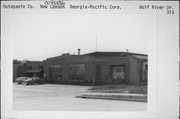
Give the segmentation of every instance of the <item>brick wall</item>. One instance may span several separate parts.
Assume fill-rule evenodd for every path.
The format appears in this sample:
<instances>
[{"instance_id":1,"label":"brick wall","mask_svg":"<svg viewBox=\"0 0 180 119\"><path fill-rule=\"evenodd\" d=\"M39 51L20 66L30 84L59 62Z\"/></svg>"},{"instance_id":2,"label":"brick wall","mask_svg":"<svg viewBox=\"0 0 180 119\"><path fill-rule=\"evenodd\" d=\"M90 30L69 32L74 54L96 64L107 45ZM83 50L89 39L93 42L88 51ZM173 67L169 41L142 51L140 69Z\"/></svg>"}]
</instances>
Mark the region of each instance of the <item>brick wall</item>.
<instances>
[{"instance_id":1,"label":"brick wall","mask_svg":"<svg viewBox=\"0 0 180 119\"><path fill-rule=\"evenodd\" d=\"M85 64L85 68L84 81L85 82L90 85L94 84L93 83L93 77L95 82L96 83L107 84L112 83L111 73L110 72L111 68L110 67L114 65L124 65L126 74L125 76L126 78L124 83L129 84L129 83L133 83L134 85L134 82L130 81L130 61L129 56L123 57L103 57L95 58L90 56L84 55L86 56L80 56L76 55L78 56L66 56L51 58L44 61L44 69L45 77L44 77L47 82L51 82L51 80L49 76L49 67L52 65L63 65L63 78L59 83L66 83L70 82L69 79L69 69L68 65L75 64ZM97 65L99 65L101 68L100 79L97 79L96 75L96 70L95 70ZM55 82L57 83L59 82ZM131 64L132 66L132 63Z\"/></svg>"}]
</instances>

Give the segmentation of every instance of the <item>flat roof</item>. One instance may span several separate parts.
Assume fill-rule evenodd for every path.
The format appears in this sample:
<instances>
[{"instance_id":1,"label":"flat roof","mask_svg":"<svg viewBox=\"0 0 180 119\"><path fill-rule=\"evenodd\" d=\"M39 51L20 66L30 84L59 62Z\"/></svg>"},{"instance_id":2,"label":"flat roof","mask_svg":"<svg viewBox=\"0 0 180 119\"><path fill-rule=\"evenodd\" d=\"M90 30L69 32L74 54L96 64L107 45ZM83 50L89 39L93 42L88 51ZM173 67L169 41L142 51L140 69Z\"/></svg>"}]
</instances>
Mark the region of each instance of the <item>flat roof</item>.
<instances>
[{"instance_id":1,"label":"flat roof","mask_svg":"<svg viewBox=\"0 0 180 119\"><path fill-rule=\"evenodd\" d=\"M53 57L48 58L45 60L56 58L61 58L74 57L72 56L77 57L87 56L102 57L111 57L126 56L128 54L132 55L141 56L148 56L145 54L134 53L128 52L101 52L97 51L99 52L93 52L85 54L80 55L76 55L72 54L73 55L69 54L65 55L61 55Z\"/></svg>"},{"instance_id":2,"label":"flat roof","mask_svg":"<svg viewBox=\"0 0 180 119\"><path fill-rule=\"evenodd\" d=\"M128 54L132 55L143 56L148 56L145 54L132 53L128 52L91 52L93 53L84 54L86 55L95 56L96 57L109 56L124 56Z\"/></svg>"},{"instance_id":3,"label":"flat roof","mask_svg":"<svg viewBox=\"0 0 180 119\"><path fill-rule=\"evenodd\" d=\"M144 56L136 55L132 55L136 58L141 59L148 59L148 56Z\"/></svg>"}]
</instances>

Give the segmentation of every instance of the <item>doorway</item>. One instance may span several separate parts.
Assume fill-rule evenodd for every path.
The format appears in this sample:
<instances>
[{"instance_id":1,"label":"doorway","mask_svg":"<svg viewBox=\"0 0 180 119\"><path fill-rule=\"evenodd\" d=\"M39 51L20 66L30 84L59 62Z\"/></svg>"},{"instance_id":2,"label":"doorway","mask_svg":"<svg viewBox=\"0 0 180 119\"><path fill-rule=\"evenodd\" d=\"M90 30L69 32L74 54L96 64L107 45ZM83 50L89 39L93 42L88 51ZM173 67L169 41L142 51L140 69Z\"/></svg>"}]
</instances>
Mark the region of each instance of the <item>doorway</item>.
<instances>
[{"instance_id":1,"label":"doorway","mask_svg":"<svg viewBox=\"0 0 180 119\"><path fill-rule=\"evenodd\" d=\"M49 76L52 82L57 81L63 80L62 79L62 65L53 65L55 66L50 66L49 69Z\"/></svg>"}]
</instances>

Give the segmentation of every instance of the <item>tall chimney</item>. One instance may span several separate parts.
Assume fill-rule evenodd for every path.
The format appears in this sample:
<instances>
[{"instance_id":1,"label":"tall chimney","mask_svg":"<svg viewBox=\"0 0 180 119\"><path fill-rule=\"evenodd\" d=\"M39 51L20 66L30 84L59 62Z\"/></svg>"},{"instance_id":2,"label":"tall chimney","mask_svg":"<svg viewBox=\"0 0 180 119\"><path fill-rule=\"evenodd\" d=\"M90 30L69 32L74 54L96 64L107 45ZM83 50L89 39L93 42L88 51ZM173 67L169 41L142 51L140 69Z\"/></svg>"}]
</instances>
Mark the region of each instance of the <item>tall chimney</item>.
<instances>
[{"instance_id":1,"label":"tall chimney","mask_svg":"<svg viewBox=\"0 0 180 119\"><path fill-rule=\"evenodd\" d=\"M78 49L78 55L80 55L80 50L82 49Z\"/></svg>"}]
</instances>

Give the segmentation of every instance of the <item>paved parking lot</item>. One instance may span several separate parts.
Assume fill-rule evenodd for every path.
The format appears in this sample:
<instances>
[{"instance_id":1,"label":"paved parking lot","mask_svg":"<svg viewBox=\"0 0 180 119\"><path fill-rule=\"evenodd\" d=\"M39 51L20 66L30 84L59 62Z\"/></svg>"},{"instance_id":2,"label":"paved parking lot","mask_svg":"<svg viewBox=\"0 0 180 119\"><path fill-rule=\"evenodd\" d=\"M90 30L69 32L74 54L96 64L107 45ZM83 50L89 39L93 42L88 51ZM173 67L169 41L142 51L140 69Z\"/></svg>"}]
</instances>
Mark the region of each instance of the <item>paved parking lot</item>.
<instances>
[{"instance_id":1,"label":"paved parking lot","mask_svg":"<svg viewBox=\"0 0 180 119\"><path fill-rule=\"evenodd\" d=\"M88 88L92 88L89 86L85 86L67 85L53 84L33 85L28 86L24 85L19 85L15 83L13 85L13 109L16 110L21 110L48 111L142 111L140 110L145 111L146 109L147 103L139 102L122 101L118 100L110 100L94 99L90 99L76 98L75 96L80 95L78 94L89 92Z\"/></svg>"}]
</instances>

